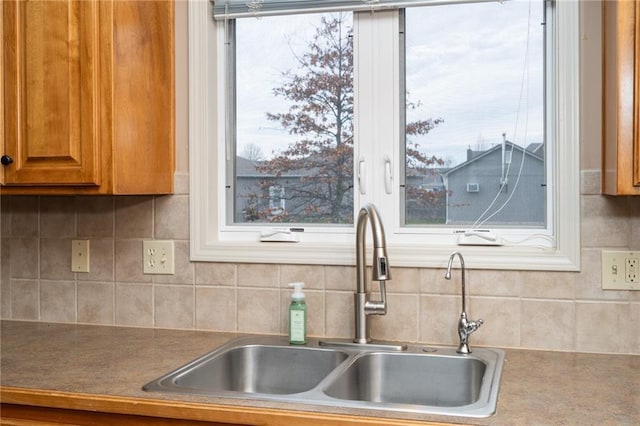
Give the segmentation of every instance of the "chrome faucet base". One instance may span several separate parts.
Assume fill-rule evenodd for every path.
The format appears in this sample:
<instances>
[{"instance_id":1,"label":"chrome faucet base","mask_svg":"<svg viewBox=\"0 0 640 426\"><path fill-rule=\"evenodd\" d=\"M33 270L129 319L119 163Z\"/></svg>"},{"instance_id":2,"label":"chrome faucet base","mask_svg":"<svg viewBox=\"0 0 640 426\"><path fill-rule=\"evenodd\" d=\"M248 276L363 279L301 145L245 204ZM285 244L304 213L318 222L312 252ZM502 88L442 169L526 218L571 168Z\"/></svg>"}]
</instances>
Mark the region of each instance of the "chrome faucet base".
<instances>
[{"instance_id":1,"label":"chrome faucet base","mask_svg":"<svg viewBox=\"0 0 640 426\"><path fill-rule=\"evenodd\" d=\"M456 351L457 353L466 355L471 354L471 351L468 345L469 344L464 343L464 344L461 343Z\"/></svg>"}]
</instances>

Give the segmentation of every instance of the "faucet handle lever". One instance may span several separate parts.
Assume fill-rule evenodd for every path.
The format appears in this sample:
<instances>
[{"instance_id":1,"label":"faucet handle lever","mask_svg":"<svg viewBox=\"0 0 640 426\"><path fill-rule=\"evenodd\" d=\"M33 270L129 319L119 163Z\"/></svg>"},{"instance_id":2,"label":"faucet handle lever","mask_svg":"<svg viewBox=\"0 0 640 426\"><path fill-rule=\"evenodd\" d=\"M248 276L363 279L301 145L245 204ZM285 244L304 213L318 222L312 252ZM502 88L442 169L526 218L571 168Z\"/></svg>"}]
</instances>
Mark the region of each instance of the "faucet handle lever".
<instances>
[{"instance_id":1,"label":"faucet handle lever","mask_svg":"<svg viewBox=\"0 0 640 426\"><path fill-rule=\"evenodd\" d=\"M467 325L467 330L468 334L470 334L474 332L483 325L484 321L481 319L479 319L475 321L469 321Z\"/></svg>"},{"instance_id":2,"label":"faucet handle lever","mask_svg":"<svg viewBox=\"0 0 640 426\"><path fill-rule=\"evenodd\" d=\"M379 301L371 300L366 300L364 308L367 315L386 315L387 310L386 293L386 289L385 280L379 280L380 291L380 295L381 299Z\"/></svg>"},{"instance_id":3,"label":"faucet handle lever","mask_svg":"<svg viewBox=\"0 0 640 426\"><path fill-rule=\"evenodd\" d=\"M484 321L480 319L473 321L467 320L466 312L463 311L460 316L458 324L458 332L460 339L460 343L457 352L463 354L470 354L471 352L468 343L470 335L483 325Z\"/></svg>"}]
</instances>

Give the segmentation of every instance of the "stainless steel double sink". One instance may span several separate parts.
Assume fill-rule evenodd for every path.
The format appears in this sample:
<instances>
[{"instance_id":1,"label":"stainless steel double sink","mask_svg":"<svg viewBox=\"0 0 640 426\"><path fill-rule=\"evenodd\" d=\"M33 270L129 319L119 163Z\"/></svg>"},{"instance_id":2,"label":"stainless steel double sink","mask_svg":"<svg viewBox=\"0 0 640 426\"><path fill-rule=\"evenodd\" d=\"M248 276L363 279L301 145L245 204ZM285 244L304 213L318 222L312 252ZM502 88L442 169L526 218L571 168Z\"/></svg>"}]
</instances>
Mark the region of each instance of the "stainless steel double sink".
<instances>
[{"instance_id":1,"label":"stainless steel double sink","mask_svg":"<svg viewBox=\"0 0 640 426\"><path fill-rule=\"evenodd\" d=\"M169 373L145 385L143 390L152 391L204 395L226 398L259 399L285 402L430 414L478 417L486 417L495 413L505 352L497 349L475 348L470 356L457 354L454 348L405 345L406 349L399 351L383 345L351 345L345 342L326 343L312 340L305 346L292 346L284 336L256 336L236 339Z\"/></svg>"}]
</instances>

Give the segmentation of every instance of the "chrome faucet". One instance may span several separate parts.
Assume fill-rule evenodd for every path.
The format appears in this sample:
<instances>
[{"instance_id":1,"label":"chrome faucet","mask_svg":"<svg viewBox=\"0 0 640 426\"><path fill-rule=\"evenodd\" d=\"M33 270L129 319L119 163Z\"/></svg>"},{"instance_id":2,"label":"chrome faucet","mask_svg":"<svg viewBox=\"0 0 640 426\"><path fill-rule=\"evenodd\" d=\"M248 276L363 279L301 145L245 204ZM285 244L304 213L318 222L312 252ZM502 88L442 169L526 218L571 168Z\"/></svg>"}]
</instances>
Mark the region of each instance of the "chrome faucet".
<instances>
[{"instance_id":1,"label":"chrome faucet","mask_svg":"<svg viewBox=\"0 0 640 426\"><path fill-rule=\"evenodd\" d=\"M462 281L461 285L462 289L462 310L458 324L458 331L460 342L457 352L463 354L469 354L471 351L468 345L468 341L469 335L476 331L483 323L483 319L479 319L476 321L469 321L467 318L466 308L465 281L465 266L463 257L460 252L455 252L450 256L447 268L444 278L450 281L451 277L451 270L453 261L456 255L459 257L461 266Z\"/></svg>"},{"instance_id":2,"label":"chrome faucet","mask_svg":"<svg viewBox=\"0 0 640 426\"><path fill-rule=\"evenodd\" d=\"M370 342L368 315L385 315L387 310L385 280L391 279L386 249L384 229L374 204L367 204L360 209L357 223L356 246L357 288L355 295L355 343L362 344ZM365 244L367 218L370 222L373 238L373 249L372 280L379 281L381 300L375 301L368 299L370 295L366 287L366 267Z\"/></svg>"}]
</instances>

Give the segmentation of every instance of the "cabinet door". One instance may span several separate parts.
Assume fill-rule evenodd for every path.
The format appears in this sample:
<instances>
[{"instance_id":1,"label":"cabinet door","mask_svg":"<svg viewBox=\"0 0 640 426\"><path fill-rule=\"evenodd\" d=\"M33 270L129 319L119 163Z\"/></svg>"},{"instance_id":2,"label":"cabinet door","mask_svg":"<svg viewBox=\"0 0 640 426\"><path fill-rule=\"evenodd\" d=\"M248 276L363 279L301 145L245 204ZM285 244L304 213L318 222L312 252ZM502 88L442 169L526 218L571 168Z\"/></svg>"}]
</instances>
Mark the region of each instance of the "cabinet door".
<instances>
[{"instance_id":1,"label":"cabinet door","mask_svg":"<svg viewBox=\"0 0 640 426\"><path fill-rule=\"evenodd\" d=\"M635 49L634 56L635 68L634 72L635 78L634 90L633 121L634 122L632 155L633 159L633 170L632 185L640 191L640 7L636 2L634 19L635 23Z\"/></svg>"},{"instance_id":2,"label":"cabinet door","mask_svg":"<svg viewBox=\"0 0 640 426\"><path fill-rule=\"evenodd\" d=\"M36 1L15 1L5 0L3 6L4 105L4 145L2 155L9 155L14 162L4 167L6 185L100 185L99 112L99 13L98 2L82 0Z\"/></svg>"},{"instance_id":3,"label":"cabinet door","mask_svg":"<svg viewBox=\"0 0 640 426\"><path fill-rule=\"evenodd\" d=\"M629 1L603 1L604 48L604 79L603 84L604 94L603 193L611 195L640 195L640 3Z\"/></svg>"}]
</instances>

